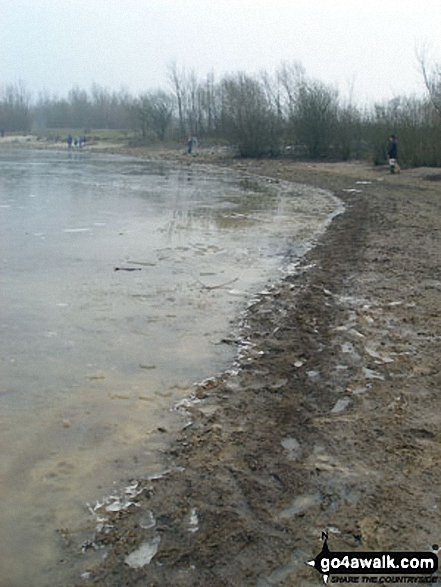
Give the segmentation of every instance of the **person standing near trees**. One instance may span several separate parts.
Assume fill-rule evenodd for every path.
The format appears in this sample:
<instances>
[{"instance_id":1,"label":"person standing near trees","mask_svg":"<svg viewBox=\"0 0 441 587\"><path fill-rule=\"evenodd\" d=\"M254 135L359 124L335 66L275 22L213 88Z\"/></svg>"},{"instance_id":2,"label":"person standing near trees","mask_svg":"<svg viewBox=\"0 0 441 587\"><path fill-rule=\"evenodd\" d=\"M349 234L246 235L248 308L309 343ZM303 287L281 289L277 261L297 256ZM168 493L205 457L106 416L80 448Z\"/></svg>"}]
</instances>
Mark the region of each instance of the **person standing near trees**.
<instances>
[{"instance_id":1,"label":"person standing near trees","mask_svg":"<svg viewBox=\"0 0 441 587\"><path fill-rule=\"evenodd\" d=\"M394 134L389 137L388 153L389 161L390 174L399 173L400 168L397 162L398 151L398 147L397 138Z\"/></svg>"},{"instance_id":2,"label":"person standing near trees","mask_svg":"<svg viewBox=\"0 0 441 587\"><path fill-rule=\"evenodd\" d=\"M197 146L198 142L196 135L192 133L188 137L188 154L192 154L193 149Z\"/></svg>"}]
</instances>

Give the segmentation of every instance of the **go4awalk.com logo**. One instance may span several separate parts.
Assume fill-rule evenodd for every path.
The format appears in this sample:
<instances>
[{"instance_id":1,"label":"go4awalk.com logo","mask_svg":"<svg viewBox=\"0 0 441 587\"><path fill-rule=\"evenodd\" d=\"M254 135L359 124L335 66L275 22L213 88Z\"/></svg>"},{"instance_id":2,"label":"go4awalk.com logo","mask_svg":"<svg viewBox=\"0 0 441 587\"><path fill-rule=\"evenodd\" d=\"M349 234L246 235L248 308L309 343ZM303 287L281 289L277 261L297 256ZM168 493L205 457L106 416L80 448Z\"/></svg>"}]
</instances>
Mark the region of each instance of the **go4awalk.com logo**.
<instances>
[{"instance_id":1,"label":"go4awalk.com logo","mask_svg":"<svg viewBox=\"0 0 441 587\"><path fill-rule=\"evenodd\" d=\"M438 568L438 558L436 552L395 552L391 553L375 552L331 552L328 546L328 537L327 533L322 533L323 546L321 552L312 560L305 563L317 570L322 575L325 585L329 581L333 583L361 583L394 584L398 583L411 584L433 584L438 582L438 578L434 576Z\"/></svg>"}]
</instances>

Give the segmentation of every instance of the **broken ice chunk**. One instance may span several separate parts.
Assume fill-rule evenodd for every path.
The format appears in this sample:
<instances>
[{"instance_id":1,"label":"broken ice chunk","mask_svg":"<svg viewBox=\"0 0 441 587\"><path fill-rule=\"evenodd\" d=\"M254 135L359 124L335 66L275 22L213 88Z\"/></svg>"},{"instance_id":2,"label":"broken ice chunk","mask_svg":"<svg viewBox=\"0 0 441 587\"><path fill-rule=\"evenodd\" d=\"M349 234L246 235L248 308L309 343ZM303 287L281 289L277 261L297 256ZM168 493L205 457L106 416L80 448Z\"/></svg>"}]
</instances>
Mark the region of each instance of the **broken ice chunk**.
<instances>
[{"instance_id":1,"label":"broken ice chunk","mask_svg":"<svg viewBox=\"0 0 441 587\"><path fill-rule=\"evenodd\" d=\"M347 397L343 397L345 398L338 399L338 400L335 405L331 411L332 415L333 414L339 413L346 409L351 402L351 399Z\"/></svg>"},{"instance_id":2,"label":"broken ice chunk","mask_svg":"<svg viewBox=\"0 0 441 587\"><path fill-rule=\"evenodd\" d=\"M141 568L146 565L149 564L158 551L158 547L161 539L158 535L150 542L146 542L142 543L140 547L135 551L134 551L125 558L125 563L129 565L132 568Z\"/></svg>"}]
</instances>

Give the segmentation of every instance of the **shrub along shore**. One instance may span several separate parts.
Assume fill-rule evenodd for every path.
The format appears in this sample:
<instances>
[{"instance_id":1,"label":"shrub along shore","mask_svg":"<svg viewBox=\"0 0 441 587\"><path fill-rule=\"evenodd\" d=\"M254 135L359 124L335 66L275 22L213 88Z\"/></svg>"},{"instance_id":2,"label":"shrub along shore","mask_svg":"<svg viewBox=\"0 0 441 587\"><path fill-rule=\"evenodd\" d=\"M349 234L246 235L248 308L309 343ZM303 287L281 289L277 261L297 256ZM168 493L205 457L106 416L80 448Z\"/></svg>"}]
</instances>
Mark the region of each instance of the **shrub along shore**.
<instances>
[{"instance_id":1,"label":"shrub along shore","mask_svg":"<svg viewBox=\"0 0 441 587\"><path fill-rule=\"evenodd\" d=\"M285 156L295 159L331 160L335 161L366 160L375 164L384 164L387 156L387 137L393 134L399 137L399 164L406 166L441 166L441 86L438 68L431 69L422 63L422 89L426 88L426 93L419 96L398 96L385 102L359 106L352 99L342 97L335 88L309 77L300 63L284 63L273 73L263 72L257 75L239 72L217 78L213 72L203 77L175 65L170 66L168 89L149 91L134 96L126 90L112 91L95 84L88 90L76 86L63 97L40 94L36 100L22 83L4 87L0 92L0 132L2 136L15 132L33 132L45 137L64 139L69 132L79 136L97 136L97 129L104 129L108 137L124 136L132 146L168 141L186 142L189 136L196 136L202 142L228 145L242 157Z\"/></svg>"}]
</instances>

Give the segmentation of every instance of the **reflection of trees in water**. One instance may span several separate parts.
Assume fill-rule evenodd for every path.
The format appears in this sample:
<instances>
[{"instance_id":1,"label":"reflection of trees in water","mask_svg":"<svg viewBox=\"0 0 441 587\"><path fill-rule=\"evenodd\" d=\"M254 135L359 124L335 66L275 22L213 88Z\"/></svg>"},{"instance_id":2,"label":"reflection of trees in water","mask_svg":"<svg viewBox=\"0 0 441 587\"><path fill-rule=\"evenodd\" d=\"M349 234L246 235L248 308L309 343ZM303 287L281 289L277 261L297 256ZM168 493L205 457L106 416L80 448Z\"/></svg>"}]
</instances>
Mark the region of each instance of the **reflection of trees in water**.
<instances>
[{"instance_id":1,"label":"reflection of trees in water","mask_svg":"<svg viewBox=\"0 0 441 587\"><path fill-rule=\"evenodd\" d=\"M258 223L257 219L254 219L247 216L242 216L236 213L230 215L222 214L218 214L215 219L216 224L219 229L246 229L252 227Z\"/></svg>"},{"instance_id":2,"label":"reflection of trees in water","mask_svg":"<svg viewBox=\"0 0 441 587\"><path fill-rule=\"evenodd\" d=\"M206 232L210 231L235 229L236 230L245 230L259 223L258 219L247 215L243 212L238 212L236 206L230 210L224 209L222 210L214 209L208 207L201 207L196 210L188 208L174 210L172 214L172 218L162 230L164 231L171 237L180 231L198 231L202 230Z\"/></svg>"}]
</instances>

